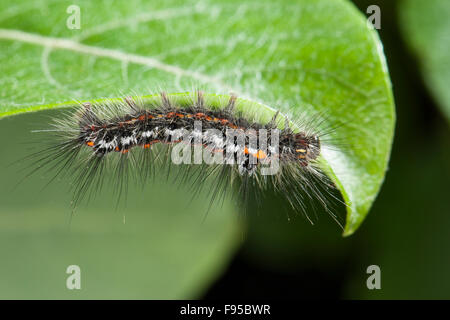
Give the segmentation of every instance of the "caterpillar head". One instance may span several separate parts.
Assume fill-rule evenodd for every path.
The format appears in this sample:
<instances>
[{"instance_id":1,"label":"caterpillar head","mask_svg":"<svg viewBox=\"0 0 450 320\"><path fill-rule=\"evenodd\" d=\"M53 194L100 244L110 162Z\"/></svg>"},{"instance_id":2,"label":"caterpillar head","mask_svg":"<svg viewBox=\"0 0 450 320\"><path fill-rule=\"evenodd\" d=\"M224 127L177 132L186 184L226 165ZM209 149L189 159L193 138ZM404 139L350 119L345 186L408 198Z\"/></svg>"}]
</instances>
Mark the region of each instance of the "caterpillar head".
<instances>
[{"instance_id":1,"label":"caterpillar head","mask_svg":"<svg viewBox=\"0 0 450 320\"><path fill-rule=\"evenodd\" d=\"M295 142L294 147L295 153L298 159L302 162L306 162L311 160L315 160L320 154L320 141L319 137L315 135L307 136L303 133L295 134Z\"/></svg>"}]
</instances>

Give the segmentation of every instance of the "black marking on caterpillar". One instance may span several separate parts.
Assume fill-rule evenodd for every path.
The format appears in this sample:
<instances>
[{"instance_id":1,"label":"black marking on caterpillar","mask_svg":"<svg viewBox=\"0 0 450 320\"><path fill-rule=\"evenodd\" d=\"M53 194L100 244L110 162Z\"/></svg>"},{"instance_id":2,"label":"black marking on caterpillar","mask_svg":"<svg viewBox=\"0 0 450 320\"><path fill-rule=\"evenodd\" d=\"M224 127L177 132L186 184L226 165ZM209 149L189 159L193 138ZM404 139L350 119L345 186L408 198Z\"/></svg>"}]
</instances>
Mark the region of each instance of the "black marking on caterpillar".
<instances>
[{"instance_id":1,"label":"black marking on caterpillar","mask_svg":"<svg viewBox=\"0 0 450 320\"><path fill-rule=\"evenodd\" d=\"M153 104L127 97L118 103L103 103L94 105L85 102L75 113L64 119L55 120L53 131L58 139L50 147L35 154L37 166L31 173L43 167L48 167L56 171L55 176L72 175L75 188L73 204L75 205L85 197L99 191L107 173L106 165L110 157L118 157L113 174L116 178L115 184L120 195L126 187L129 173L128 163L133 163L138 167L140 178L145 182L159 161L170 166L167 149L161 148L155 150L155 145L164 145L169 149L181 142L187 143L190 147L194 148L195 122L201 122L201 147L212 153L231 154L235 164L230 166L222 163L205 166L201 165L199 170L193 170L192 165L186 166L187 174L195 175L194 195L200 192L204 181L212 176L216 176L216 185L211 195L211 204L219 197L224 195L233 185L235 181L239 181L239 194L245 203L251 190L261 194L267 189L272 188L284 195L293 209L304 213L309 218L305 203L315 198L336 218L329 208L330 204L327 194L333 195L334 186L322 171L318 160L321 153L323 138L320 130L311 127L324 120L319 117L311 122L306 130L292 130L289 119L284 116L284 127L280 130L282 119L278 110L269 122L263 123L256 118L250 119L240 111L235 110L237 96L231 95L224 107L214 107L206 101L203 93L199 91L189 102L182 104L172 101L166 93L161 93L159 103ZM230 129L241 131L252 131L257 144L247 148L251 134L245 136L245 145L240 145L234 140L230 141L222 139ZM278 160L281 168L273 175L261 175L261 164ZM261 145L259 133L262 128L268 130L267 145ZM188 139L182 141L179 137L181 131L192 132ZM278 138L278 148L271 148L274 131ZM133 150L140 150L140 156L133 157ZM215 134L210 134L211 129L217 130ZM186 175L182 175L182 179L186 179Z\"/></svg>"}]
</instances>

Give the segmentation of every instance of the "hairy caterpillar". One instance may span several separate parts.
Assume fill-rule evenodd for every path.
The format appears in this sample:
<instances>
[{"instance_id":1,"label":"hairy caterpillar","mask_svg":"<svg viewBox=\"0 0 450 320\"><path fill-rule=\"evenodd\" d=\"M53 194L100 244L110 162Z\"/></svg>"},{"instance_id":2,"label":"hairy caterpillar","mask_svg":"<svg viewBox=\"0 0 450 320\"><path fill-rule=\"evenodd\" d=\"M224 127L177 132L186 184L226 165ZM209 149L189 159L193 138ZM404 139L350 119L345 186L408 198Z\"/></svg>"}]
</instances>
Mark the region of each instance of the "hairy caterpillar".
<instances>
[{"instance_id":1,"label":"hairy caterpillar","mask_svg":"<svg viewBox=\"0 0 450 320\"><path fill-rule=\"evenodd\" d=\"M46 167L56 171L55 176L71 176L73 180L75 205L88 194L90 196L99 190L106 179L111 180L119 194L125 189L130 175L145 183L155 170L167 167L169 172L172 165L182 165L184 172L176 177L182 181L194 176L193 196L199 192L205 179L215 179L215 187L211 195L211 204L220 196L236 186L244 203L250 192L259 194L271 188L283 194L294 210L308 214L305 202L317 200L328 210L329 203L327 194L332 195L334 187L321 168L320 157L327 131L319 128L324 120L319 116L305 120L300 117L296 123L274 110L269 120L263 119L262 110L256 108L252 114L246 111L235 95L227 96L204 95L200 90L193 94L170 95L163 93L151 100L127 97L118 101L110 101L93 104L84 102L65 118L55 120L50 131L56 139L49 139L49 147L35 154L37 166L36 170Z\"/></svg>"}]
</instances>

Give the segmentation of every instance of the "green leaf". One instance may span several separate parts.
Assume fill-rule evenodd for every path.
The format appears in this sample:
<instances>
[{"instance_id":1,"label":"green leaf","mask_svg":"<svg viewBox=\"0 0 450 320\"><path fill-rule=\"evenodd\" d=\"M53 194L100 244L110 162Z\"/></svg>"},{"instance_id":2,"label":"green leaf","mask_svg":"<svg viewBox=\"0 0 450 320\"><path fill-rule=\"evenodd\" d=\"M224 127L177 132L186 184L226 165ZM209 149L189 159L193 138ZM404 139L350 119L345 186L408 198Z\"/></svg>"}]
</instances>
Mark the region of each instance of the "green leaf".
<instances>
[{"instance_id":1,"label":"green leaf","mask_svg":"<svg viewBox=\"0 0 450 320\"><path fill-rule=\"evenodd\" d=\"M210 93L226 94L232 91L244 98L289 113L306 109L324 113L329 125L344 124L332 134L348 146L345 152L335 151L324 154L328 170L348 205L344 235L353 234L367 214L384 178L392 142L395 117L390 82L381 44L375 31L368 27L364 16L351 4L345 0L249 1L236 0L186 1L95 1L76 1L81 10L81 30L71 30L66 27L67 8L73 1L30 1L14 5L1 2L0 7L0 53L1 75L0 116L64 107L74 100L87 100L118 97L124 94L146 95L163 87L168 92L183 92L198 88ZM181 253L201 242L210 242L204 253L223 261L233 247L235 230L239 228L230 218L235 212L226 204L219 224L234 225L213 239L203 235L160 256L149 253L149 259L170 260L179 268L160 267L161 274L150 274L161 279L160 284L182 269L199 270L194 258L186 262L186 266L175 261ZM45 230L67 200L60 187L50 189L60 196L51 198L56 208L52 209L41 203L41 209L23 210L25 216L36 215L29 220L30 230ZM32 118L25 119L13 117L14 122L1 137L16 146L17 138L28 123L46 125ZM164 225L168 230L164 237L158 224L152 227L163 251L166 240L180 231L172 220ZM39 243L46 249L50 242L60 243L61 230L54 226L56 234L44 236L42 231ZM17 225L11 229L11 236L15 235L14 228L21 228L21 218L10 211L8 218ZM31 243L11 245L11 252L30 249ZM160 209L161 214L154 217L156 222L177 211ZM48 211L51 218L44 220L39 228L39 213ZM199 206L184 212L181 226ZM210 259L210 270L216 270L220 262ZM161 286L147 288L156 297ZM188 224L181 234L190 234L194 228ZM141 212L146 205L136 204L135 212ZM18 197L3 192L9 202ZM91 228L89 240L95 238L95 228ZM95 210L88 207L83 211L94 214ZM57 259L49 250L48 259ZM169 186L161 188L167 196ZM212 222L211 230L217 231L217 226ZM173 193L176 200L183 193ZM17 257L18 253L10 254L9 259ZM213 255L218 247L225 248ZM74 242L66 248L73 250ZM1 200L3 211L8 210ZM85 241L81 248L89 248ZM119 257L126 260L123 251ZM105 250L111 250L104 242ZM129 273L131 267L123 267ZM150 222L143 220L141 226Z\"/></svg>"},{"instance_id":2,"label":"green leaf","mask_svg":"<svg viewBox=\"0 0 450 320\"><path fill-rule=\"evenodd\" d=\"M423 76L426 84L444 113L449 121L450 119L450 91L448 90L450 79L450 21L448 18L450 14L450 2L445 0L431 0L427 1L415 0L404 0L399 3L399 17L400 25L405 39L417 57L419 61Z\"/></svg>"}]
</instances>

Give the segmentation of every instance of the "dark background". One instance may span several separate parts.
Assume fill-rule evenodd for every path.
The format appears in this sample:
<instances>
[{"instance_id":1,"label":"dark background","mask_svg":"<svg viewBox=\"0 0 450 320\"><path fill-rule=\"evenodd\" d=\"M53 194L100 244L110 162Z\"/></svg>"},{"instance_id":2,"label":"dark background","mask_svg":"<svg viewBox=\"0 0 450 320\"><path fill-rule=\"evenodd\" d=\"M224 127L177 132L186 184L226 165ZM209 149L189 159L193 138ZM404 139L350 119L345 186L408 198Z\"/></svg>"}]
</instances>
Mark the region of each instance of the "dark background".
<instances>
[{"instance_id":1,"label":"dark background","mask_svg":"<svg viewBox=\"0 0 450 320\"><path fill-rule=\"evenodd\" d=\"M368 216L359 230L350 238L341 238L339 230L330 217L322 216L313 227L303 219L293 219L286 223L286 216L277 213L277 202L264 201L263 205L264 211L257 217L250 217L247 238L226 272L205 295L205 299L228 298L254 298L293 299L299 298L414 299L450 298L450 256L448 248L450 241L450 202L449 198L450 164L449 136L448 124L426 87L416 58L411 52L401 34L398 19L399 1L353 1L364 14L368 5L377 4L381 9L381 28L378 32L383 43L393 85L397 114L396 131L389 168L384 184ZM381 268L381 290L367 290L367 267L374 264Z\"/></svg>"}]
</instances>

